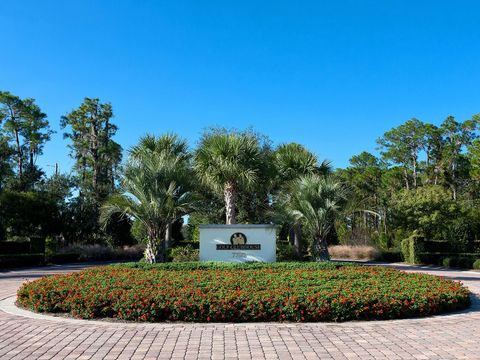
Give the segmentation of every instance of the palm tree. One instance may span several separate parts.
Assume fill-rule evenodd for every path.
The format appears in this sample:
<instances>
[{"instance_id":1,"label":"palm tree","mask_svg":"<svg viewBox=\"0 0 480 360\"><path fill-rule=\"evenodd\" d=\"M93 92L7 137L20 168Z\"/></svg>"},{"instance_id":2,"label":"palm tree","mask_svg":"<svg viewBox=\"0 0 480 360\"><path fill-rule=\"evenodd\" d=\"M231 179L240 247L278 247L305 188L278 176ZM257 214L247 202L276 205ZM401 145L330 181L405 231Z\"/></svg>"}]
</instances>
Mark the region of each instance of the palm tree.
<instances>
[{"instance_id":1,"label":"palm tree","mask_svg":"<svg viewBox=\"0 0 480 360\"><path fill-rule=\"evenodd\" d=\"M287 143L279 146L275 152L274 157L274 163L277 174L276 181L277 189L280 193L287 192L292 182L305 175L317 174L326 176L332 172L330 162L325 160L319 163L317 156L298 143ZM303 258L302 233L301 224L296 222L284 212L280 212L280 218L285 223L290 224L289 236L290 240L294 247L297 259Z\"/></svg>"},{"instance_id":2,"label":"palm tree","mask_svg":"<svg viewBox=\"0 0 480 360\"><path fill-rule=\"evenodd\" d=\"M327 261L330 259L327 246L327 237L334 225L335 218L343 206L346 200L346 190L342 184L336 181L330 176L325 177L314 174L303 176L291 183L289 192L282 195L280 204L287 217L293 220L295 224L302 224L313 236L312 251L315 261Z\"/></svg>"},{"instance_id":3,"label":"palm tree","mask_svg":"<svg viewBox=\"0 0 480 360\"><path fill-rule=\"evenodd\" d=\"M201 140L197 151L195 155L194 166L199 176L205 184L215 192L223 195L225 206L226 220L226 224L236 224L236 204L237 196L239 191L252 189L257 182L261 165L261 149L255 135L247 132L243 133L220 131L212 131L203 136Z\"/></svg>"},{"instance_id":4,"label":"palm tree","mask_svg":"<svg viewBox=\"0 0 480 360\"><path fill-rule=\"evenodd\" d=\"M301 145L296 143L281 144L277 149L274 156L274 160L278 175L278 181L284 184L293 180L294 180L303 175L312 174L316 173L325 175L330 174L332 170L329 162L325 160L320 163L319 164L317 156Z\"/></svg>"},{"instance_id":5,"label":"palm tree","mask_svg":"<svg viewBox=\"0 0 480 360\"><path fill-rule=\"evenodd\" d=\"M158 138L148 135L140 140L139 144L130 150L130 155L121 180L120 193L112 196L103 206L101 210L101 222L107 224L114 215L127 216L143 224L147 233L147 247L145 253L146 260L151 263L166 261L165 234L169 224L187 214L193 209L195 201L191 191L192 175L189 165L188 151L185 141L174 135L165 135Z\"/></svg>"}]
</instances>

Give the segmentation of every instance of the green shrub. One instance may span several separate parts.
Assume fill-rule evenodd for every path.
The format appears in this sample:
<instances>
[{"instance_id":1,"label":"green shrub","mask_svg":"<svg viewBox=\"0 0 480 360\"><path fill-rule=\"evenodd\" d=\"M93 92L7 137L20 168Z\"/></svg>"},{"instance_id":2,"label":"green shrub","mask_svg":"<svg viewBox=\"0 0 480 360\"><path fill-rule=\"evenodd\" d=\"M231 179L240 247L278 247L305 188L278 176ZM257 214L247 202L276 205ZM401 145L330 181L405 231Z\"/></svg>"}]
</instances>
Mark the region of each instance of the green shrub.
<instances>
[{"instance_id":1,"label":"green shrub","mask_svg":"<svg viewBox=\"0 0 480 360\"><path fill-rule=\"evenodd\" d=\"M446 267L461 268L469 269L473 268L474 263L475 259L471 257L459 256L456 256L452 257L445 257L442 262L442 265Z\"/></svg>"},{"instance_id":2,"label":"green shrub","mask_svg":"<svg viewBox=\"0 0 480 360\"><path fill-rule=\"evenodd\" d=\"M433 252L424 252L419 254L421 259L421 262L425 264L441 265L446 266L467 268L471 268L476 259L480 257L480 253L455 253ZM450 260L444 260L446 259L452 259ZM447 263L450 265L445 265Z\"/></svg>"},{"instance_id":3,"label":"green shrub","mask_svg":"<svg viewBox=\"0 0 480 360\"><path fill-rule=\"evenodd\" d=\"M452 267L452 259L454 258L450 257L445 257L442 261L442 265L446 267Z\"/></svg>"},{"instance_id":4,"label":"green shrub","mask_svg":"<svg viewBox=\"0 0 480 360\"><path fill-rule=\"evenodd\" d=\"M480 270L480 259L477 259L473 264L472 268L478 270Z\"/></svg>"},{"instance_id":5,"label":"green shrub","mask_svg":"<svg viewBox=\"0 0 480 360\"><path fill-rule=\"evenodd\" d=\"M419 264L423 262L420 255L423 251L423 238L415 234L401 241L401 245L404 261L411 264Z\"/></svg>"},{"instance_id":6,"label":"green shrub","mask_svg":"<svg viewBox=\"0 0 480 360\"><path fill-rule=\"evenodd\" d=\"M185 246L179 246L169 249L169 258L170 258L172 262L185 262L198 261L199 259L199 251L198 249L194 249L191 245L187 245Z\"/></svg>"},{"instance_id":7,"label":"green shrub","mask_svg":"<svg viewBox=\"0 0 480 360\"><path fill-rule=\"evenodd\" d=\"M278 242L277 245L276 255L277 257L277 261L293 261L297 260L294 247L289 243L287 242Z\"/></svg>"},{"instance_id":8,"label":"green shrub","mask_svg":"<svg viewBox=\"0 0 480 360\"><path fill-rule=\"evenodd\" d=\"M146 229L144 225L141 221L136 220L133 223L130 230L133 237L137 242L141 244L145 244L148 236Z\"/></svg>"},{"instance_id":9,"label":"green shrub","mask_svg":"<svg viewBox=\"0 0 480 360\"><path fill-rule=\"evenodd\" d=\"M379 261L390 262L400 262L404 261L403 255L401 251L397 250L382 250L380 254Z\"/></svg>"},{"instance_id":10,"label":"green shrub","mask_svg":"<svg viewBox=\"0 0 480 360\"><path fill-rule=\"evenodd\" d=\"M385 250L390 248L392 244L392 242L389 236L383 232L378 235L377 244L382 248L380 249L385 249Z\"/></svg>"},{"instance_id":11,"label":"green shrub","mask_svg":"<svg viewBox=\"0 0 480 360\"><path fill-rule=\"evenodd\" d=\"M410 240L411 239L407 238L401 241L401 249L403 256L405 262L409 263L410 261Z\"/></svg>"},{"instance_id":12,"label":"green shrub","mask_svg":"<svg viewBox=\"0 0 480 360\"><path fill-rule=\"evenodd\" d=\"M231 266L198 270L165 270L169 266L149 267L113 266L92 268L76 273L46 277L23 285L16 296L20 305L39 312L66 313L81 318L116 318L122 320L145 321L243 322L260 321L337 321L402 318L435 314L464 308L470 304L469 290L460 283L425 274L409 273L382 267L325 265L290 263L281 263L277 267L268 264Z\"/></svg>"},{"instance_id":13,"label":"green shrub","mask_svg":"<svg viewBox=\"0 0 480 360\"><path fill-rule=\"evenodd\" d=\"M47 258L51 256L56 253L57 253L59 246L58 241L56 238L48 236L45 240L45 254Z\"/></svg>"}]
</instances>

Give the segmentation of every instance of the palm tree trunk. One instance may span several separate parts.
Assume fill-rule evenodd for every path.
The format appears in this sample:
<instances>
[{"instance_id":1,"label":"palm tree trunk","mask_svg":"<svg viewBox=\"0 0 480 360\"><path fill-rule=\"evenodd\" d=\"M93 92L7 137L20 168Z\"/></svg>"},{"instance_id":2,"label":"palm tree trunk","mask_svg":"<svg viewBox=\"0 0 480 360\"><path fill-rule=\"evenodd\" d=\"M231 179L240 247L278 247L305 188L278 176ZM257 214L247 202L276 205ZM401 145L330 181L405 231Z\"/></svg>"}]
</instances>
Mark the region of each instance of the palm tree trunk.
<instances>
[{"instance_id":1,"label":"palm tree trunk","mask_svg":"<svg viewBox=\"0 0 480 360\"><path fill-rule=\"evenodd\" d=\"M295 232L294 225L292 225L289 229L288 239L291 246L294 246L295 242Z\"/></svg>"},{"instance_id":2,"label":"palm tree trunk","mask_svg":"<svg viewBox=\"0 0 480 360\"><path fill-rule=\"evenodd\" d=\"M302 241L302 235L301 226L300 224L296 224L295 226L294 224L294 248L296 257L298 260L302 260L303 256Z\"/></svg>"},{"instance_id":3,"label":"palm tree trunk","mask_svg":"<svg viewBox=\"0 0 480 360\"><path fill-rule=\"evenodd\" d=\"M227 182L224 186L224 196L226 215L226 224L236 224L236 214L235 207L236 197L235 184L232 182Z\"/></svg>"},{"instance_id":4,"label":"palm tree trunk","mask_svg":"<svg viewBox=\"0 0 480 360\"><path fill-rule=\"evenodd\" d=\"M169 223L166 228L165 237L165 245L166 249L170 248L172 244L172 223Z\"/></svg>"},{"instance_id":5,"label":"palm tree trunk","mask_svg":"<svg viewBox=\"0 0 480 360\"><path fill-rule=\"evenodd\" d=\"M164 238L166 229L151 229L148 233L148 240L146 249L144 255L145 259L148 263L152 263L165 262L166 260L166 255L165 240Z\"/></svg>"},{"instance_id":6,"label":"palm tree trunk","mask_svg":"<svg viewBox=\"0 0 480 360\"><path fill-rule=\"evenodd\" d=\"M327 242L325 238L317 236L314 241L313 247L313 251L314 261L319 262L331 261L330 260L330 255L329 255Z\"/></svg>"}]
</instances>

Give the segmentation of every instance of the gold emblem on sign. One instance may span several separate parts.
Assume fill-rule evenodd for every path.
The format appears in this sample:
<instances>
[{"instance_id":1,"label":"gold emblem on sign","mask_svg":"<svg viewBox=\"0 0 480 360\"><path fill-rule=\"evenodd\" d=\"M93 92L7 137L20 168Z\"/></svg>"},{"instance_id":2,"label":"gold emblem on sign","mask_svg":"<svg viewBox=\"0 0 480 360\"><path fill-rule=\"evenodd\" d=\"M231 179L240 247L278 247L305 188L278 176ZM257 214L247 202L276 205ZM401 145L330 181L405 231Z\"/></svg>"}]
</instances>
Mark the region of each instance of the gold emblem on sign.
<instances>
[{"instance_id":1,"label":"gold emblem on sign","mask_svg":"<svg viewBox=\"0 0 480 360\"><path fill-rule=\"evenodd\" d=\"M230 241L232 245L245 245L247 242L247 237L242 233L235 233L231 236Z\"/></svg>"}]
</instances>

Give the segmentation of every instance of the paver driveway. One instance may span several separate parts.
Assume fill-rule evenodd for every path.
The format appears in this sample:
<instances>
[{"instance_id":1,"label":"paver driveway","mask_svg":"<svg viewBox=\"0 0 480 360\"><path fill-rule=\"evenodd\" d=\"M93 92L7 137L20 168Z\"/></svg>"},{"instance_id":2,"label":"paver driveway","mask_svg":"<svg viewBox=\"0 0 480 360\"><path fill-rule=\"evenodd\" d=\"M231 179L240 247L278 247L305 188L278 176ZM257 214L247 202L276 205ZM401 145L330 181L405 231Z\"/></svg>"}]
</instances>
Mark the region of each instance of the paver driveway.
<instances>
[{"instance_id":1,"label":"paver driveway","mask_svg":"<svg viewBox=\"0 0 480 360\"><path fill-rule=\"evenodd\" d=\"M337 324L325 323L188 324L148 324L92 322L46 317L15 310L12 298L23 281L48 274L75 271L82 266L71 266L40 268L18 271L0 272L0 359L197 359L252 359L415 359L480 359L480 303L477 297L480 293L480 273L405 266L400 264L395 266L408 271L422 271L463 281L475 295L473 307L461 313L421 319L367 322L354 322Z\"/></svg>"}]
</instances>

